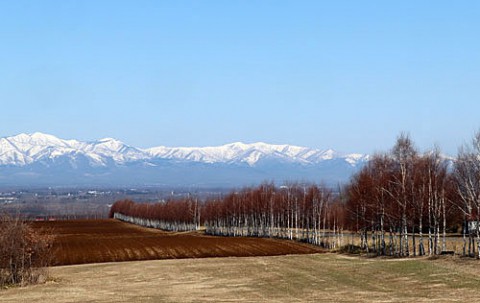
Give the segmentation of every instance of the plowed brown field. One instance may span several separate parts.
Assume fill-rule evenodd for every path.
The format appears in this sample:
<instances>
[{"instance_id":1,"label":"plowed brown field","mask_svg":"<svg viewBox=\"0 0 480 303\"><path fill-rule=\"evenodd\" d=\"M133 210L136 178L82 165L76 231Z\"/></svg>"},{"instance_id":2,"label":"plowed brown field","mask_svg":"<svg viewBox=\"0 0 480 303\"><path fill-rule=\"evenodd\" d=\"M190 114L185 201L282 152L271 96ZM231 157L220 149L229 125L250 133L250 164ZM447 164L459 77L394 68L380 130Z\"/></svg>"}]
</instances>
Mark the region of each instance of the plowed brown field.
<instances>
[{"instance_id":1,"label":"plowed brown field","mask_svg":"<svg viewBox=\"0 0 480 303\"><path fill-rule=\"evenodd\" d=\"M293 254L306 254L324 252L321 248L293 241L260 238L218 237L205 235L201 232L168 232L141 227L111 219L103 220L83 220L40 222L36 222L32 225L36 228L52 229L56 237L53 249L53 265L64 265L90 263L127 261L142 260L188 258L266 256Z\"/></svg>"}]
</instances>

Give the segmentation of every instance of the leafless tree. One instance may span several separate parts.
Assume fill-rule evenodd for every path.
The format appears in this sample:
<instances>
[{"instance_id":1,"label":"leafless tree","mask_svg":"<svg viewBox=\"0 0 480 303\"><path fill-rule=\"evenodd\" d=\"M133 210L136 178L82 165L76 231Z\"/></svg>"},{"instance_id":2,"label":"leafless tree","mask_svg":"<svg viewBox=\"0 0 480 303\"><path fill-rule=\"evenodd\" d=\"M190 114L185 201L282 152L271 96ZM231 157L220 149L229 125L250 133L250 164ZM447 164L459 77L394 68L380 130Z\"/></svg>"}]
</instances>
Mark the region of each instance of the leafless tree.
<instances>
[{"instance_id":1,"label":"leafless tree","mask_svg":"<svg viewBox=\"0 0 480 303\"><path fill-rule=\"evenodd\" d=\"M48 272L47 269L50 264L51 258L50 252L53 241L53 237L51 233L46 231L39 231L32 228L29 223L23 220L19 216L13 217L5 214L0 216L0 285L37 283L45 279Z\"/></svg>"},{"instance_id":2,"label":"leafless tree","mask_svg":"<svg viewBox=\"0 0 480 303\"><path fill-rule=\"evenodd\" d=\"M477 257L480 258L480 171L480 130L474 136L471 144L460 148L455 165L455 177L458 194L460 201L459 207L464 215L464 225L463 229L464 241L464 254L466 254L466 238L469 237L468 246L468 255L473 254L475 249L471 244L473 235L475 235L477 240Z\"/></svg>"}]
</instances>

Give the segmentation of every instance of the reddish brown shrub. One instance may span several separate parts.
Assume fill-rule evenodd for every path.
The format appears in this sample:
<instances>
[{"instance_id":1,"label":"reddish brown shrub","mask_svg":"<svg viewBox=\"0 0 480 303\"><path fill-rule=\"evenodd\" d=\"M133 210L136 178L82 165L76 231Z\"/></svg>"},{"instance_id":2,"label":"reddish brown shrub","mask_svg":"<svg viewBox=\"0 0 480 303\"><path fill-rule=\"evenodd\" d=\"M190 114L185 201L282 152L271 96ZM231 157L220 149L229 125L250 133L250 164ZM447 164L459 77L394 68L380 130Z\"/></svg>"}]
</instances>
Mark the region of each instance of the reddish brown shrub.
<instances>
[{"instance_id":1,"label":"reddish brown shrub","mask_svg":"<svg viewBox=\"0 0 480 303\"><path fill-rule=\"evenodd\" d=\"M32 228L29 223L23 220L19 217L12 217L8 215L0 215L0 286L15 284L22 285L44 281L48 273L47 268L50 263L50 251L53 241L53 237L51 233L44 231L37 231Z\"/></svg>"}]
</instances>

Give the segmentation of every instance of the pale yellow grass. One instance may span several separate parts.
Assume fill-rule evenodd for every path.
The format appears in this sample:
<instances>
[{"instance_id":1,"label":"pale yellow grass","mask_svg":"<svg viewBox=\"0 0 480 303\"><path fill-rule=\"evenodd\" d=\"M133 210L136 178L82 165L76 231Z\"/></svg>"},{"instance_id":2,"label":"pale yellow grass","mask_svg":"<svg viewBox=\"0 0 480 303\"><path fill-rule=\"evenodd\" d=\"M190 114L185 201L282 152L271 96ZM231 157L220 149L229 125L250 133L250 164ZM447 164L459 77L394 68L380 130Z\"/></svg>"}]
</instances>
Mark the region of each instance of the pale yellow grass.
<instances>
[{"instance_id":1,"label":"pale yellow grass","mask_svg":"<svg viewBox=\"0 0 480 303\"><path fill-rule=\"evenodd\" d=\"M318 254L269 257L192 259L126 262L57 267L51 269L51 280L45 284L20 288L12 288L0 291L0 302L46 302L50 303L63 302L468 302L478 301L480 288L480 261L455 258L434 260L422 259L369 259L333 254Z\"/></svg>"}]
</instances>

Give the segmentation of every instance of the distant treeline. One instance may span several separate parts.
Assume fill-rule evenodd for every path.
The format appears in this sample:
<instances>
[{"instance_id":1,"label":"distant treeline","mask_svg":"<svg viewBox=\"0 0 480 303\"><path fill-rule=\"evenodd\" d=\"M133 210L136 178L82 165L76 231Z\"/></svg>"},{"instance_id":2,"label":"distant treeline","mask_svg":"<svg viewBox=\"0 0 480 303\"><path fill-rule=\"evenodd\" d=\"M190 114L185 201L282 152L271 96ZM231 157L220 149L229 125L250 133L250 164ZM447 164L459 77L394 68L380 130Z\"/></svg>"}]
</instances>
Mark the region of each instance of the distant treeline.
<instances>
[{"instance_id":1,"label":"distant treeline","mask_svg":"<svg viewBox=\"0 0 480 303\"><path fill-rule=\"evenodd\" d=\"M110 217L120 218L118 214L131 217L160 221L166 226L180 226L181 231L186 226L190 226L192 230L204 226L207 234L226 236L239 236L270 237L303 240L314 244L332 247L336 245L333 234L339 234L343 221L343 209L329 189L316 185L289 184L278 188L271 183L265 183L257 187L251 187L200 202L194 197L172 200L162 203L136 203L126 200L116 202L111 208ZM159 223L145 222L141 225L150 226ZM176 228L168 227L168 231Z\"/></svg>"},{"instance_id":2,"label":"distant treeline","mask_svg":"<svg viewBox=\"0 0 480 303\"><path fill-rule=\"evenodd\" d=\"M265 183L255 187L250 187L224 195L200 201L194 196L155 204L118 201L111 207L110 218L117 213L127 216L167 222L169 226L181 225L190 229L198 229L202 224L208 234L227 236L241 236L274 237L301 240L314 244L332 248L343 243L344 229L360 235L360 249L382 255L408 256L412 255L439 254L446 250L446 232L462 233L464 238L463 254L480 256L480 210L480 132L475 135L471 145L461 148L456 159L442 157L438 149L420 154L407 134L401 134L390 152L376 155L336 194L325 187L313 184L290 183L278 188L271 183Z\"/></svg>"},{"instance_id":3,"label":"distant treeline","mask_svg":"<svg viewBox=\"0 0 480 303\"><path fill-rule=\"evenodd\" d=\"M153 227L171 231L180 231L195 230L199 228L201 210L197 198L191 197L180 199L171 199L164 203L136 203L130 200L123 200L115 202L111 207L109 217L115 218L148 227Z\"/></svg>"}]
</instances>

